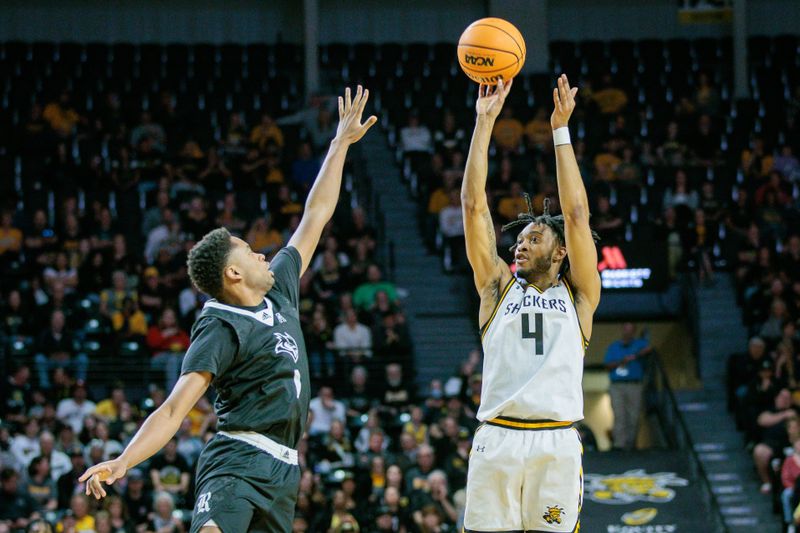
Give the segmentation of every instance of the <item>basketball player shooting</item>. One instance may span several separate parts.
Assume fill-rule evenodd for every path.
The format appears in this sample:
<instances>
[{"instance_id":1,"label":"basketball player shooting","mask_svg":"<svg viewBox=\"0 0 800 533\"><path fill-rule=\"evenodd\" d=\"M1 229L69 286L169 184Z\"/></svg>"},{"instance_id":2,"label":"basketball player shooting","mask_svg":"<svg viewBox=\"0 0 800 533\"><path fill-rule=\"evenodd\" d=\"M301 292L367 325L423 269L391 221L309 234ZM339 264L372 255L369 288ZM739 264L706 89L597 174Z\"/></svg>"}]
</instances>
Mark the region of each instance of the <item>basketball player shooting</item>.
<instances>
[{"instance_id":1,"label":"basketball player shooting","mask_svg":"<svg viewBox=\"0 0 800 533\"><path fill-rule=\"evenodd\" d=\"M279 251L271 263L242 240L232 236L223 227L210 232L190 250L187 266L194 285L211 296L192 329L192 342L184 358L181 377L162 406L155 410L146 420L119 458L90 467L78 480L87 482L85 491L99 499L107 494L102 483L109 485L124 476L127 471L152 456L168 442L196 402L205 394L212 381L216 389L217 434L204 448L198 460L196 484L197 497L190 532L233 533L253 530L273 532L291 532L300 477L296 447L306 427L310 393L308 363L299 316L299 279L308 267L325 225L333 215L339 196L343 167L349 145L358 141L377 120L373 115L362 124L361 117L369 95L360 85L353 99L349 87L339 101L339 127L308 197L301 222L286 247Z\"/></svg>"},{"instance_id":2,"label":"basketball player shooting","mask_svg":"<svg viewBox=\"0 0 800 533\"><path fill-rule=\"evenodd\" d=\"M468 470L465 529L470 532L523 531L578 532L582 493L582 445L573 424L583 418L582 376L584 351L591 335L593 315L601 296L594 235L590 229L587 197L569 138L568 121L575 107L576 88L571 88L564 74L553 92L554 110L551 117L556 156L558 189L563 215L550 215L546 199L543 214L535 215L526 194L528 210L502 229L520 228L514 249L515 276L497 254L494 229L485 191L488 164L487 153L494 123L513 84L500 81L495 88L481 85L476 106L477 116L461 192L467 253L480 299L479 317L484 358L481 402L477 417L482 423L475 435Z\"/></svg>"}]
</instances>

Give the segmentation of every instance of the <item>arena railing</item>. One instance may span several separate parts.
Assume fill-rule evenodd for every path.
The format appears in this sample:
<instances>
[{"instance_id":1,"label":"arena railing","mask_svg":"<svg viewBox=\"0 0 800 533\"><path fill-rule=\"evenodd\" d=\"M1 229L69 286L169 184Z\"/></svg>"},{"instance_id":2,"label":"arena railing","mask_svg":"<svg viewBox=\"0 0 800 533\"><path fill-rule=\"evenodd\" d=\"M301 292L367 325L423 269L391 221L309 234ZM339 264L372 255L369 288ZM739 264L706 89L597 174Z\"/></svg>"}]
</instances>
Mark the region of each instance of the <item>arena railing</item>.
<instances>
[{"instance_id":1,"label":"arena railing","mask_svg":"<svg viewBox=\"0 0 800 533\"><path fill-rule=\"evenodd\" d=\"M713 492L709 478L695 449L691 435L680 411L677 400L669 382L660 354L654 351L649 358L645 383L646 408L654 413L659 422L662 435L669 448L685 452L689 460L689 468L694 478L698 480L702 497L710 512L708 516L709 524L709 532L727 533L728 529L721 511L720 505Z\"/></svg>"}]
</instances>

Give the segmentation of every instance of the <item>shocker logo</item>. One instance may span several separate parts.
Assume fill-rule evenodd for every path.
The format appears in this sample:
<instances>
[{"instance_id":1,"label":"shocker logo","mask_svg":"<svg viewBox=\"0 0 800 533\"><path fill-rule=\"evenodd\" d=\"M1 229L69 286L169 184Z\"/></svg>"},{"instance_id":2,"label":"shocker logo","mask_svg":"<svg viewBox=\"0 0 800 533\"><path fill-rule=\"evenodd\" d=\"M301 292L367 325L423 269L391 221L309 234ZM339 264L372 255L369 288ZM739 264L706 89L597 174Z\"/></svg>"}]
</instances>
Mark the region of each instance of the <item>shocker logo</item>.
<instances>
[{"instance_id":1,"label":"shocker logo","mask_svg":"<svg viewBox=\"0 0 800 533\"><path fill-rule=\"evenodd\" d=\"M564 509L556 505L557 506L548 506L542 518L549 524L562 524L562 517L564 514Z\"/></svg>"}]
</instances>

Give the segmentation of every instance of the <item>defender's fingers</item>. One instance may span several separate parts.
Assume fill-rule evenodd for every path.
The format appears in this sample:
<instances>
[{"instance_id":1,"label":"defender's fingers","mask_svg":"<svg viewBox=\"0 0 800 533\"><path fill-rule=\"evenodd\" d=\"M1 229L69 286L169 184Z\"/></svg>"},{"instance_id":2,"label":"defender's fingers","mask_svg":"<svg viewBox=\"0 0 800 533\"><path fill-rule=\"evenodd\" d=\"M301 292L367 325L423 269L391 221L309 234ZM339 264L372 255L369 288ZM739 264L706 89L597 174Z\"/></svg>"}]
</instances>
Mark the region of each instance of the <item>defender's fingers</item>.
<instances>
[{"instance_id":1,"label":"defender's fingers","mask_svg":"<svg viewBox=\"0 0 800 533\"><path fill-rule=\"evenodd\" d=\"M343 118L344 114L344 104L342 96L338 96L338 107L340 121Z\"/></svg>"},{"instance_id":2,"label":"defender's fingers","mask_svg":"<svg viewBox=\"0 0 800 533\"><path fill-rule=\"evenodd\" d=\"M351 92L349 87L348 86L345 90L345 110L346 114L351 108L352 103L351 98Z\"/></svg>"}]
</instances>

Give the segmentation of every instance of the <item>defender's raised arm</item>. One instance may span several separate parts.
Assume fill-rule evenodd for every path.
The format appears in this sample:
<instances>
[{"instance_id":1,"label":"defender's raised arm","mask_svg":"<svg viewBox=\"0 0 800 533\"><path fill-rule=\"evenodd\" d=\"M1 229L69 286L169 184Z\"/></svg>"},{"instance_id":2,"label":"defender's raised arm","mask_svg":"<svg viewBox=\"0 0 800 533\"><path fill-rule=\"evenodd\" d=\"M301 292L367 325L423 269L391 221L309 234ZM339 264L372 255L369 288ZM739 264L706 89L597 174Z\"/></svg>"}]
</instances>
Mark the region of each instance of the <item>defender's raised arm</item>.
<instances>
[{"instance_id":1,"label":"defender's raised arm","mask_svg":"<svg viewBox=\"0 0 800 533\"><path fill-rule=\"evenodd\" d=\"M359 84L355 97L351 99L350 89L346 88L345 97L338 97L339 123L336 135L331 144L319 173L308 195L303 216L298 228L290 239L289 245L298 250L302 260L300 275L302 276L309 264L318 244L323 229L333 215L338 201L344 164L349 146L361 139L368 129L377 122L377 117L371 115L362 125L361 118L369 96L369 90L364 90Z\"/></svg>"}]
</instances>

